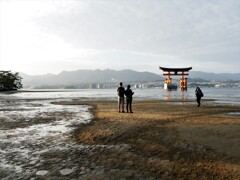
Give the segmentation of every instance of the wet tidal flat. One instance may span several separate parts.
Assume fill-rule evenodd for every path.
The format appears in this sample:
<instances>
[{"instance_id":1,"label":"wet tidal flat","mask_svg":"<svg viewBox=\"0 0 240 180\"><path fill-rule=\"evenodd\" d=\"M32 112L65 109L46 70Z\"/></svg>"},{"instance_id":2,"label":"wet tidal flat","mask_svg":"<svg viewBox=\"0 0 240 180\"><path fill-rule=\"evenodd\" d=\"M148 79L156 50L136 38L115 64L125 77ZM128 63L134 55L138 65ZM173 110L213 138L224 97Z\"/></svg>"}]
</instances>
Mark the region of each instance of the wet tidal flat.
<instances>
[{"instance_id":1,"label":"wet tidal flat","mask_svg":"<svg viewBox=\"0 0 240 180\"><path fill-rule=\"evenodd\" d=\"M75 146L75 144L71 137L71 133L78 124L88 123L91 119L91 115L89 111L90 106L68 106L54 105L48 100L39 100L9 99L5 101L1 101L0 120L0 162L0 172L1 178L10 179L24 179L30 177L39 177L48 175L54 173L59 175L69 173L73 170L65 170L73 168L71 164L66 162L67 156L69 154L76 149L84 150L85 146ZM46 155L51 155L51 159L50 157Z\"/></svg>"},{"instance_id":2,"label":"wet tidal flat","mask_svg":"<svg viewBox=\"0 0 240 180\"><path fill-rule=\"evenodd\" d=\"M133 114L117 113L117 103L113 101L90 101L75 98L74 100L53 100L21 99L1 101L0 120L0 152L1 159L0 172L1 178L6 179L119 179L201 179L240 179L240 156L239 152L240 146L240 126L239 105L218 104L212 101L203 101L201 107L197 108L195 101L182 102L158 100L139 100L133 102Z\"/></svg>"},{"instance_id":3,"label":"wet tidal flat","mask_svg":"<svg viewBox=\"0 0 240 180\"><path fill-rule=\"evenodd\" d=\"M117 172L115 177L120 174L121 170L131 170L131 173L123 175L124 178L129 178L138 179L139 177L153 179L240 179L240 156L239 152L240 146L240 126L239 105L234 105L218 104L213 101L203 101L202 105L199 109L195 101L185 103L185 102L150 100L152 101L143 100L145 101L134 101L133 108L134 114L122 113L118 113L116 107L116 102L90 102L95 107L93 110L95 121L79 129L76 133L76 139L79 144L91 144L118 145L125 144L129 146L129 150L122 153L115 151L106 155L114 162L111 163L116 165ZM97 157L103 162L102 156ZM69 104L80 103L76 101Z\"/></svg>"}]
</instances>

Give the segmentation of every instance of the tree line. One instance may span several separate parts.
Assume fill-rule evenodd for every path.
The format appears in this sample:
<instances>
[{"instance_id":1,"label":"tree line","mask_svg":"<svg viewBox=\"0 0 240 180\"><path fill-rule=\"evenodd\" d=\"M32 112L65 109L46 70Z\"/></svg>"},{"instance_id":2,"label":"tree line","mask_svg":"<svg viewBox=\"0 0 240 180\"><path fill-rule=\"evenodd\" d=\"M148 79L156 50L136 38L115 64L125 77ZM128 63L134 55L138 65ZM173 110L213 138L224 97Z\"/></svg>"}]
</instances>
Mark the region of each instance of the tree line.
<instances>
[{"instance_id":1,"label":"tree line","mask_svg":"<svg viewBox=\"0 0 240 180\"><path fill-rule=\"evenodd\" d=\"M22 88L22 84L21 82L22 78L19 74L18 72L14 73L9 71L0 71L0 91L4 91L15 90Z\"/></svg>"}]
</instances>

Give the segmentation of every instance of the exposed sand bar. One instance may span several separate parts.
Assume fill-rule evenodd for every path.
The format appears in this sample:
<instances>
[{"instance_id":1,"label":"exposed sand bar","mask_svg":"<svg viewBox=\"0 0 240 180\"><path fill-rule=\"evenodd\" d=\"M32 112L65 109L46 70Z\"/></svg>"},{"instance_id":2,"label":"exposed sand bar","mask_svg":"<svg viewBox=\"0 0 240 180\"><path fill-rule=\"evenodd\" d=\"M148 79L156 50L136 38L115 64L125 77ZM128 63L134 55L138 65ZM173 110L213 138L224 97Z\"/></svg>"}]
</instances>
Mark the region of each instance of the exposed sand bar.
<instances>
[{"instance_id":1,"label":"exposed sand bar","mask_svg":"<svg viewBox=\"0 0 240 180\"><path fill-rule=\"evenodd\" d=\"M92 122L88 124L80 126L74 133L75 140L80 144L97 145L112 145L116 147L115 149L100 151L90 155L89 159L96 165L104 168L104 172L99 174L98 176L89 174L84 177L90 178L128 178L135 179L144 178L157 179L161 178L168 179L240 179L240 105L234 105L218 104L208 101L203 102L201 107L197 108L195 101L187 103L155 100L133 101L133 114L121 113L117 113L117 103L114 101L90 101L74 99L75 100L58 102L58 104L75 105L84 104L91 105L94 118Z\"/></svg>"}]
</instances>

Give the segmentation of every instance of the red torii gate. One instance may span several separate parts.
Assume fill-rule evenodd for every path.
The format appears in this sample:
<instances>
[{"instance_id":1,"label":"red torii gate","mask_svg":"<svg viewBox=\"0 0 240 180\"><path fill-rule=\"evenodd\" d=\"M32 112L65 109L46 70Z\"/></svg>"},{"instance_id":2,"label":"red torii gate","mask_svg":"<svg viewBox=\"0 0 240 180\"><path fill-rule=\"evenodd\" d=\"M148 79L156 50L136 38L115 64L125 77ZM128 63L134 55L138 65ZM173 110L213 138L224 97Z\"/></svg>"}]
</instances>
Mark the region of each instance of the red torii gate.
<instances>
[{"instance_id":1,"label":"red torii gate","mask_svg":"<svg viewBox=\"0 0 240 180\"><path fill-rule=\"evenodd\" d=\"M187 72L189 72L192 68L193 67L181 68L172 68L158 67L164 72L168 72L162 75L167 76L169 77L165 80L165 89L169 90L173 89L171 88L171 84L172 86L171 81L172 80L171 76L181 76L180 81L180 89L183 91L187 90L187 78L184 77L190 74L186 73Z\"/></svg>"}]
</instances>

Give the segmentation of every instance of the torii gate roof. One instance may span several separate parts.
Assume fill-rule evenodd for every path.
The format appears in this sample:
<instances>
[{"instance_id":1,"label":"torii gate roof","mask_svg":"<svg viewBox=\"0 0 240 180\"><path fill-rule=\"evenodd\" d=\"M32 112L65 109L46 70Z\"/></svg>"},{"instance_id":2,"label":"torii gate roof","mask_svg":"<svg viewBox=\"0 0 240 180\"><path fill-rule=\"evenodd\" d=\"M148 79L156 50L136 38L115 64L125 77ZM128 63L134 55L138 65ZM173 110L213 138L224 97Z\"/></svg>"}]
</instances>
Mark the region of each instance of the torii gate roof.
<instances>
[{"instance_id":1,"label":"torii gate roof","mask_svg":"<svg viewBox=\"0 0 240 180\"><path fill-rule=\"evenodd\" d=\"M161 70L166 71L174 71L172 72L181 71L188 71L192 69L192 67L182 68L171 68L159 67Z\"/></svg>"}]
</instances>

